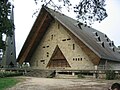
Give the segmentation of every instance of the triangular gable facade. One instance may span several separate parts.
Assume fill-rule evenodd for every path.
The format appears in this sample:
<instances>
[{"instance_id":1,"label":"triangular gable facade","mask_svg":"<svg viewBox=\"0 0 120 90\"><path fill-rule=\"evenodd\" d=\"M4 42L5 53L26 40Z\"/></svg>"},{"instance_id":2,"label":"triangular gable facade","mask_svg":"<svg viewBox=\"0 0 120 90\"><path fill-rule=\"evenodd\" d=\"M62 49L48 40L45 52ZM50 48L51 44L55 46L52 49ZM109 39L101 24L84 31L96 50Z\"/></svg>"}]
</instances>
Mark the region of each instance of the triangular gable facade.
<instances>
[{"instance_id":1,"label":"triangular gable facade","mask_svg":"<svg viewBox=\"0 0 120 90\"><path fill-rule=\"evenodd\" d=\"M100 63L103 62L110 62L111 65L113 65L112 62L116 62L118 64L116 64L118 67L120 60L120 55L117 51L117 49L114 45L106 35L94 29L81 25L81 28L79 28L77 21L64 15L52 10L45 7L42 7L41 11L37 18L27 39L18 57L17 61L21 64L24 62L30 62L31 67L41 69L47 69L52 68L57 69L55 68L68 69L80 69L84 70L88 69L90 70L94 70L96 65L98 66L101 65L106 66L106 63Z\"/></svg>"},{"instance_id":2,"label":"triangular gable facade","mask_svg":"<svg viewBox=\"0 0 120 90\"><path fill-rule=\"evenodd\" d=\"M62 68L66 67L70 67L69 63L68 62L62 52L58 46L59 45L57 45L52 55L51 59L50 59L48 64L47 67L50 68L57 68L55 67L60 68L62 67Z\"/></svg>"}]
</instances>

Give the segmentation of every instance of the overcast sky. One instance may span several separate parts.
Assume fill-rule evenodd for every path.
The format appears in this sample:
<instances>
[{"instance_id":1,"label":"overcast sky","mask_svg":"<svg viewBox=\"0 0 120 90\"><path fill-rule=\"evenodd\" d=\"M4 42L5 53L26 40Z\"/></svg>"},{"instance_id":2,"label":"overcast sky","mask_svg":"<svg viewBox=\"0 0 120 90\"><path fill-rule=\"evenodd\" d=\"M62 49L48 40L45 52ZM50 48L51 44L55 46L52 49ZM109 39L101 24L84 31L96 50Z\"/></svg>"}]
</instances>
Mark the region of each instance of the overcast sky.
<instances>
[{"instance_id":1,"label":"overcast sky","mask_svg":"<svg viewBox=\"0 0 120 90\"><path fill-rule=\"evenodd\" d=\"M19 53L31 29L36 18L36 16L32 17L33 14L38 7L42 7L40 5L36 6L34 2L34 0L14 0L14 7L15 5L14 11L14 15L15 31L15 35L16 39L15 37L16 43L16 49L17 57ZM95 23L92 27L104 33L113 41L114 41L115 45L118 46L120 45L120 29L119 31L120 27L120 0L106 0L106 5L107 3L106 7L108 15L108 16L105 20L98 24L99 23ZM64 11L62 12L64 13L71 17L75 17L72 12L68 13ZM71 1L77 2L80 0L72 0Z\"/></svg>"}]
</instances>

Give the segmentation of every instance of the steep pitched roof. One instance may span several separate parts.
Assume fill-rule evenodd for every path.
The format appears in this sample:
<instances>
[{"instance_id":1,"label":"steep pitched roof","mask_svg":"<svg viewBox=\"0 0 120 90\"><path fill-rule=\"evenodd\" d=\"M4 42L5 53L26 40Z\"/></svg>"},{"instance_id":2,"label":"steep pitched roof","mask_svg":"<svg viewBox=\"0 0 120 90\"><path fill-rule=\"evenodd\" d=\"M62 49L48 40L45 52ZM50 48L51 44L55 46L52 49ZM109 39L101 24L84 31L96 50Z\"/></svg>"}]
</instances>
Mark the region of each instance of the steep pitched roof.
<instances>
[{"instance_id":1,"label":"steep pitched roof","mask_svg":"<svg viewBox=\"0 0 120 90\"><path fill-rule=\"evenodd\" d=\"M120 55L117 51L117 48L115 47L113 42L104 34L92 28L88 27L84 25L81 25L81 27L79 27L78 22L75 20L65 15L48 8L44 7L42 7L42 8L39 15L38 16L35 23L34 24L30 33L29 34L28 38L27 38L25 43L18 57L17 61L20 63L22 63L24 61L29 61L30 58L32 54L38 43L39 43L50 24L50 22L51 22L55 19L61 23L64 26L71 32L80 40L88 47L97 55L102 59L104 59L116 61L120 61Z\"/></svg>"}]
</instances>

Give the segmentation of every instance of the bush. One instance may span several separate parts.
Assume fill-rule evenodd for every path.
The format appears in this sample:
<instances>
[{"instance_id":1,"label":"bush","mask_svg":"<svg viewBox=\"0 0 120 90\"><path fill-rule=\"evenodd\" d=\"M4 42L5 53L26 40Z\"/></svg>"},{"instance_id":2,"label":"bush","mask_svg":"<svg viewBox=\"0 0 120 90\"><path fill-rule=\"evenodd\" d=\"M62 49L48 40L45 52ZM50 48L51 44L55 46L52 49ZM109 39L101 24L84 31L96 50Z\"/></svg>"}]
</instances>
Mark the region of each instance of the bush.
<instances>
[{"instance_id":1,"label":"bush","mask_svg":"<svg viewBox=\"0 0 120 90\"><path fill-rule=\"evenodd\" d=\"M115 71L111 70L107 70L106 73L106 79L108 80L112 80L116 79L116 76Z\"/></svg>"},{"instance_id":2,"label":"bush","mask_svg":"<svg viewBox=\"0 0 120 90\"><path fill-rule=\"evenodd\" d=\"M19 72L0 72L0 78L7 77L20 76L23 74Z\"/></svg>"},{"instance_id":3,"label":"bush","mask_svg":"<svg viewBox=\"0 0 120 90\"><path fill-rule=\"evenodd\" d=\"M85 78L80 72L78 75L78 78Z\"/></svg>"}]
</instances>

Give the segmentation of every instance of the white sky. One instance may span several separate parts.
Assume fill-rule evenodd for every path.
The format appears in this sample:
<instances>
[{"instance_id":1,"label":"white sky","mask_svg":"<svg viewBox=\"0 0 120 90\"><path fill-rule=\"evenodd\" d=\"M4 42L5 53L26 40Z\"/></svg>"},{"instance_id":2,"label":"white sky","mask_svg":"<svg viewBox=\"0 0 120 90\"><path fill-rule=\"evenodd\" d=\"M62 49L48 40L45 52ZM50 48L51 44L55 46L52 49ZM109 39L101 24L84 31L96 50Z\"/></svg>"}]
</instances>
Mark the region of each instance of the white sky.
<instances>
[{"instance_id":1,"label":"white sky","mask_svg":"<svg viewBox=\"0 0 120 90\"><path fill-rule=\"evenodd\" d=\"M31 29L36 18L35 15L32 19L32 16L36 8L37 9L38 7L42 7L40 5L36 6L34 2L34 0L14 0L14 7L15 5L14 12L14 17L15 29L16 27L15 31L16 49L17 57L19 53L29 33ZM98 24L99 23L95 23L92 27L104 33L113 41L114 41L115 45L118 46L120 45L120 29L119 31L120 27L120 0L106 0L106 5L107 3L106 7L108 15L108 16L105 20ZM72 12L68 13L66 13L68 16L72 17L74 16ZM80 0L72 0L71 1L77 2Z\"/></svg>"}]
</instances>

